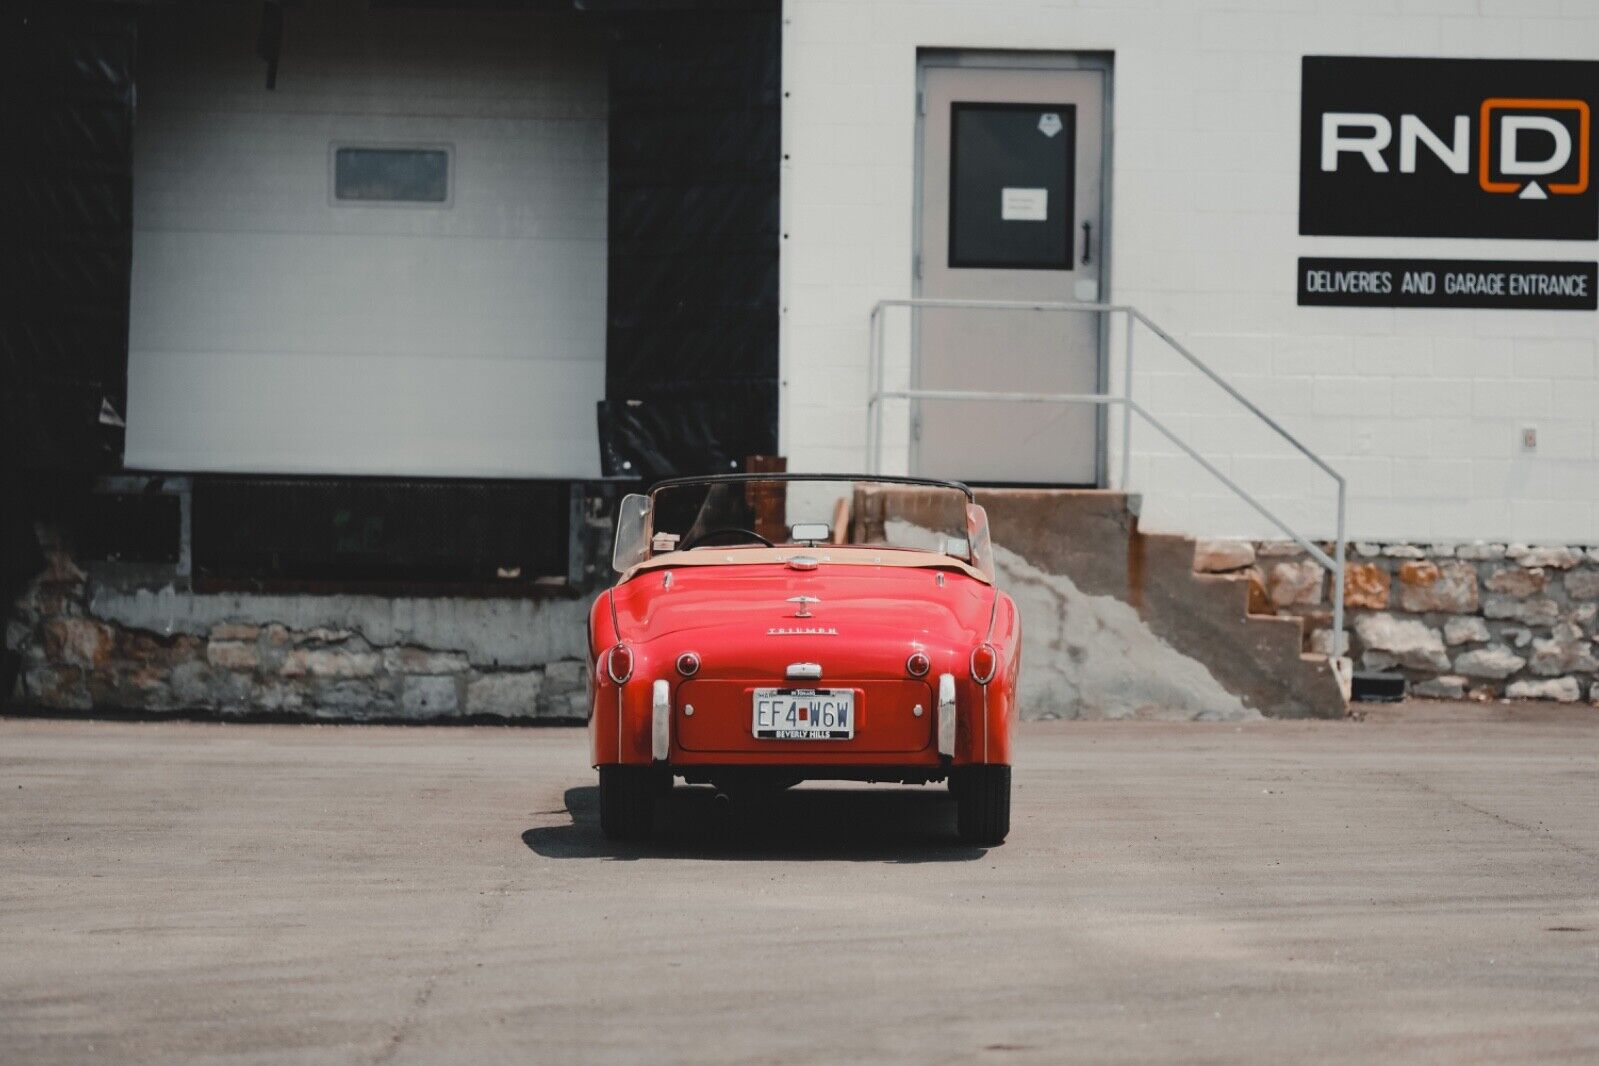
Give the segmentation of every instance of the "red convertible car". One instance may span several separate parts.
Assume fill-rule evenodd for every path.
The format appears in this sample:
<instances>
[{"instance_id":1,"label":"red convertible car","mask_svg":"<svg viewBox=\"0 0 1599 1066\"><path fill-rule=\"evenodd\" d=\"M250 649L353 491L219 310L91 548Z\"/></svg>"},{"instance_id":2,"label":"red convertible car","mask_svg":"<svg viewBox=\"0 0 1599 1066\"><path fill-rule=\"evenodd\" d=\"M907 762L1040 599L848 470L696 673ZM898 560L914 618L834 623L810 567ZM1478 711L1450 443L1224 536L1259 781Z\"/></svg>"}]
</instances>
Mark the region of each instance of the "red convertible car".
<instances>
[{"instance_id":1,"label":"red convertible car","mask_svg":"<svg viewBox=\"0 0 1599 1066\"><path fill-rule=\"evenodd\" d=\"M1021 635L1015 604L995 587L986 515L964 484L918 479L752 473L659 482L649 495L628 495L620 505L613 563L621 578L594 605L588 624L594 698L590 726L602 830L613 839L643 839L652 831L655 801L678 779L712 785L723 795L826 779L919 784L947 780L957 803L959 839L974 846L997 845L1010 829L1011 728Z\"/></svg>"}]
</instances>

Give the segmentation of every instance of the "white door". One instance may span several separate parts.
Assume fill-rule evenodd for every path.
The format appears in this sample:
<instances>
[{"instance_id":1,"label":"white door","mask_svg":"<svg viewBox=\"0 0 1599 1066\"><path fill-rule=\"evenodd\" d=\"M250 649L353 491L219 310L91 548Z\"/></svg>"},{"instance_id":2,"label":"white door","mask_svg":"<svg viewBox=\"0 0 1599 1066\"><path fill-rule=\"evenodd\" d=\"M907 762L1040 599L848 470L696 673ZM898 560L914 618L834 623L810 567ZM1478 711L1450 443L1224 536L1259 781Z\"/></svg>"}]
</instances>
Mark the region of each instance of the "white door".
<instances>
[{"instance_id":1,"label":"white door","mask_svg":"<svg viewBox=\"0 0 1599 1066\"><path fill-rule=\"evenodd\" d=\"M1096 302L1101 293L1104 70L937 65L931 60L922 67L922 138L918 296L978 300ZM915 311L916 355L912 377L921 388L1043 393L1099 392L1101 323L1094 313L923 308ZM914 472L987 484L1091 485L1098 482L1101 414L1095 406L924 400L912 415Z\"/></svg>"}]
</instances>

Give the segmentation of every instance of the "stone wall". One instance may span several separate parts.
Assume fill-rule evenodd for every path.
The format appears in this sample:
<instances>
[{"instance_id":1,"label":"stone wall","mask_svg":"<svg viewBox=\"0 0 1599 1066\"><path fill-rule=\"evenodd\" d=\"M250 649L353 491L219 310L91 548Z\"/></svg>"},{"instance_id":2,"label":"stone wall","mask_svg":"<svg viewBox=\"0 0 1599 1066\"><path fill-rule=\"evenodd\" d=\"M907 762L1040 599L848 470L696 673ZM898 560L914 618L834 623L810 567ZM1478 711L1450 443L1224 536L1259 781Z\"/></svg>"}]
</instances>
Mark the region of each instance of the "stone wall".
<instances>
[{"instance_id":1,"label":"stone wall","mask_svg":"<svg viewBox=\"0 0 1599 1066\"><path fill-rule=\"evenodd\" d=\"M21 595L6 624L6 647L21 657L20 676L12 699L27 707L73 711L194 712L225 715L274 714L344 720L540 719L578 721L587 719L586 620L590 597L515 598L407 597L190 592L181 581L120 580L80 568L56 539L46 537L47 568Z\"/></svg>"},{"instance_id":2,"label":"stone wall","mask_svg":"<svg viewBox=\"0 0 1599 1066\"><path fill-rule=\"evenodd\" d=\"M446 720L468 718L581 721L587 717L586 619L591 597L481 598L191 592L179 581L132 580L79 567L57 540L46 537L47 568L14 604L4 638L22 664L14 701L42 709L287 715L342 720ZM1357 669L1400 672L1415 696L1447 698L1536 698L1599 703L1599 549L1474 543L1461 545L1357 544L1350 547L1345 597L1351 654ZM1299 616L1306 620L1307 651L1331 649L1331 576L1290 542L1200 541L1195 552L1196 570L1250 575L1250 612Z\"/></svg>"},{"instance_id":3,"label":"stone wall","mask_svg":"<svg viewBox=\"0 0 1599 1066\"><path fill-rule=\"evenodd\" d=\"M1353 544L1347 554L1345 600L1350 653L1357 669L1403 673L1412 695L1442 698L1531 698L1599 702L1599 547L1536 547L1476 542L1456 545ZM1251 611L1305 617L1308 650L1325 653L1331 648L1331 576L1292 542L1201 541L1196 549L1195 568L1205 572L1248 571L1252 580Z\"/></svg>"}]
</instances>

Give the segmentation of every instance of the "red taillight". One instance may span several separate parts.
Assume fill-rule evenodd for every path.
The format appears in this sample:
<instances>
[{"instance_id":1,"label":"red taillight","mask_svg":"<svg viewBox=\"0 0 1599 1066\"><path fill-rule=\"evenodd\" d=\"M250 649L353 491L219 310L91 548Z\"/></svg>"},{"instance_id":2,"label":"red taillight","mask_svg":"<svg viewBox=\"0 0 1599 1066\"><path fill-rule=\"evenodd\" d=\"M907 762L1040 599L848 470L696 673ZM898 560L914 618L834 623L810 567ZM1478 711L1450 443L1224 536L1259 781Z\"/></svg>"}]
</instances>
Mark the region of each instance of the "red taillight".
<instances>
[{"instance_id":1,"label":"red taillight","mask_svg":"<svg viewBox=\"0 0 1599 1066\"><path fill-rule=\"evenodd\" d=\"M633 654L628 646L624 643L619 643L611 649L606 661L606 671L611 680L619 685L626 682L631 675L633 668Z\"/></svg>"},{"instance_id":2,"label":"red taillight","mask_svg":"<svg viewBox=\"0 0 1599 1066\"><path fill-rule=\"evenodd\" d=\"M990 644L984 643L973 649L970 660L970 669L973 680L982 685L988 684L993 678L997 669L997 654L995 650Z\"/></svg>"},{"instance_id":3,"label":"red taillight","mask_svg":"<svg viewBox=\"0 0 1599 1066\"><path fill-rule=\"evenodd\" d=\"M700 667L700 658L695 652L684 652L677 658L676 667L679 674L685 677L690 677L696 674Z\"/></svg>"},{"instance_id":4,"label":"red taillight","mask_svg":"<svg viewBox=\"0 0 1599 1066\"><path fill-rule=\"evenodd\" d=\"M921 677L926 675L930 669L931 665L930 658L924 653L919 651L911 654L906 662L906 669L909 675L915 677Z\"/></svg>"}]
</instances>

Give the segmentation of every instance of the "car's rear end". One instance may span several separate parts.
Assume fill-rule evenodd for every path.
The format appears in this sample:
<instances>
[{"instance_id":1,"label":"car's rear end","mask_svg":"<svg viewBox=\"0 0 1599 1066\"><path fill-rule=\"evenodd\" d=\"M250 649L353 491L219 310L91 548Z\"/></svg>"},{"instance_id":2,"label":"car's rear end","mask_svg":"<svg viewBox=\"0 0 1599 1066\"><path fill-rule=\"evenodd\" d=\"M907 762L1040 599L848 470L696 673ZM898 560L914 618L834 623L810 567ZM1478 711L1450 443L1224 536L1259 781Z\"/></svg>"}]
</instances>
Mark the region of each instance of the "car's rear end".
<instances>
[{"instance_id":1,"label":"car's rear end","mask_svg":"<svg viewBox=\"0 0 1599 1066\"><path fill-rule=\"evenodd\" d=\"M978 768L1003 768L1005 819L1008 825L1009 727L1017 646L1015 608L972 563L941 552L877 545L811 544L663 550L630 567L621 583L597 601L590 624L596 699L591 724L594 763L602 769L602 820L615 835L637 836L648 830L648 803L628 790L651 795L676 777L730 789L824 778L915 783L951 779L954 789L983 775ZM986 832L962 834L996 843L992 824Z\"/></svg>"}]
</instances>

